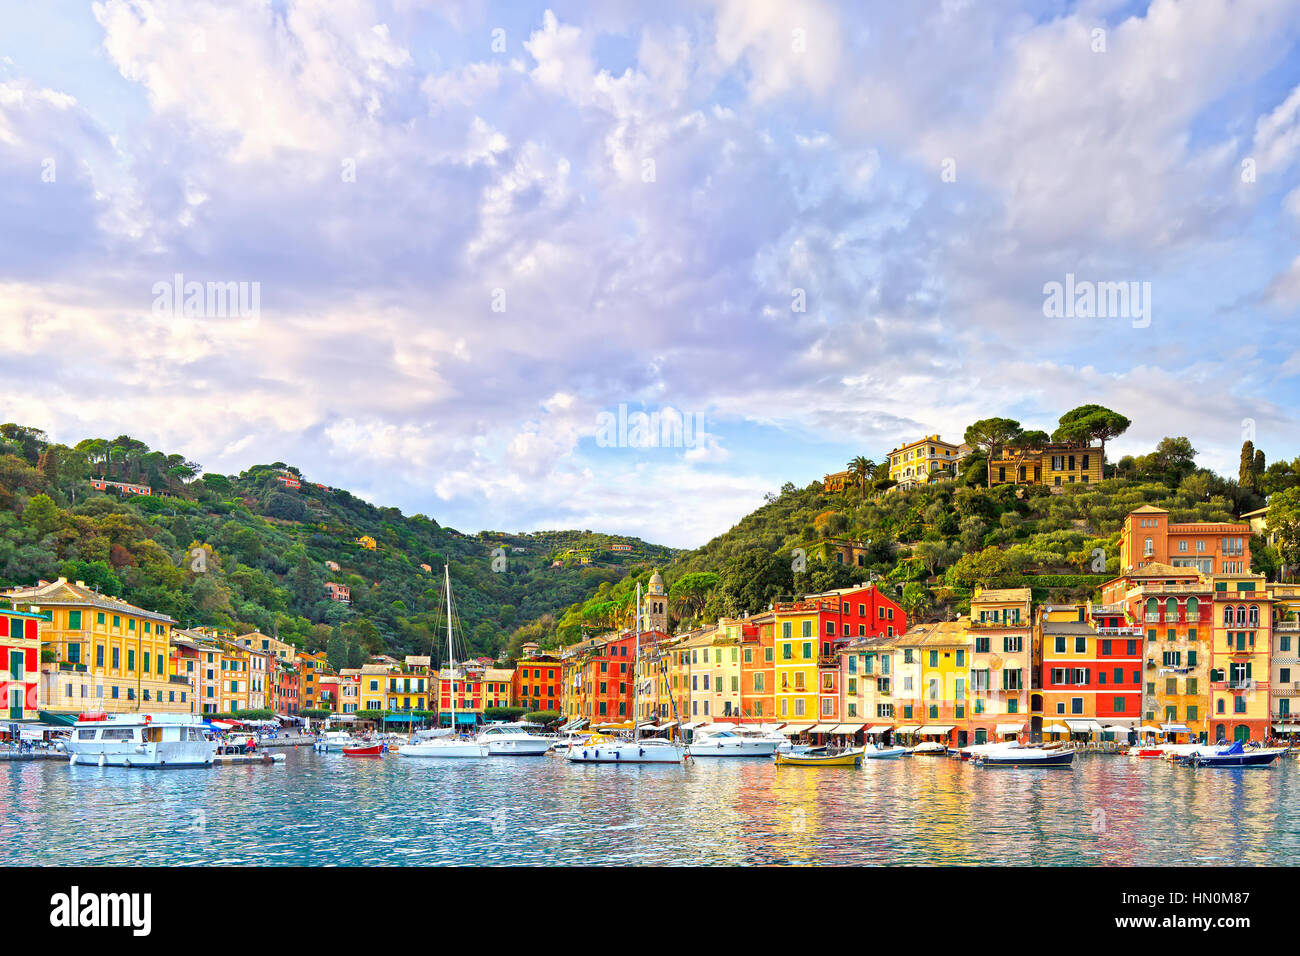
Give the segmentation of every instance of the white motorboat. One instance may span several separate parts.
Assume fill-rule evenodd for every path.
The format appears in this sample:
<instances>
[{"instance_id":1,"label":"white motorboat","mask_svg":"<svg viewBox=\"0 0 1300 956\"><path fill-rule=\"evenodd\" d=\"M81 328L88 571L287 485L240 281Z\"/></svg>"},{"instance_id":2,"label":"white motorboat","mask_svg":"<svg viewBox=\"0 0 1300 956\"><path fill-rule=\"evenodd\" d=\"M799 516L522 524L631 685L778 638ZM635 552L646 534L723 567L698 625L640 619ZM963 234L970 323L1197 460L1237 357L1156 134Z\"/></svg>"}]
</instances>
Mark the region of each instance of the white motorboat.
<instances>
[{"instance_id":1,"label":"white motorboat","mask_svg":"<svg viewBox=\"0 0 1300 956\"><path fill-rule=\"evenodd\" d=\"M313 744L314 749L321 752L341 752L344 747L357 746L362 742L348 731L327 731L319 736Z\"/></svg>"},{"instance_id":2,"label":"white motorboat","mask_svg":"<svg viewBox=\"0 0 1300 956\"><path fill-rule=\"evenodd\" d=\"M484 758L488 756L488 746L477 737L469 738L454 736L448 736L410 742L396 749L398 756L410 758L434 758L461 759ZM450 726L454 729L457 725L456 717L457 679L453 625L455 615L449 573L449 565L444 565L447 626L447 642L450 708ZM441 685L441 675L435 678Z\"/></svg>"},{"instance_id":3,"label":"white motorboat","mask_svg":"<svg viewBox=\"0 0 1300 956\"><path fill-rule=\"evenodd\" d=\"M565 759L573 763L626 764L681 764L690 759L691 752L679 742L658 738L641 738L641 724L638 720L630 739L596 734L583 744L570 746L564 753ZM640 659L641 611L643 604L639 582L637 588L636 646L633 665L634 671ZM635 691L633 713L640 714L640 679L634 681Z\"/></svg>"},{"instance_id":4,"label":"white motorboat","mask_svg":"<svg viewBox=\"0 0 1300 956\"><path fill-rule=\"evenodd\" d=\"M70 764L152 768L212 766L218 745L205 734L203 719L198 715L137 713L125 714L81 716L67 742Z\"/></svg>"},{"instance_id":5,"label":"white motorboat","mask_svg":"<svg viewBox=\"0 0 1300 956\"><path fill-rule=\"evenodd\" d=\"M890 759L902 757L906 752L906 748L901 746L885 746L874 744L866 744L863 749L862 755L864 759Z\"/></svg>"},{"instance_id":6,"label":"white motorboat","mask_svg":"<svg viewBox=\"0 0 1300 956\"><path fill-rule=\"evenodd\" d=\"M744 757L770 757L787 741L781 736L750 731L727 724L713 724L697 729L690 747L691 756L697 758Z\"/></svg>"},{"instance_id":7,"label":"white motorboat","mask_svg":"<svg viewBox=\"0 0 1300 956\"><path fill-rule=\"evenodd\" d=\"M484 758L488 756L488 747L476 738L444 737L421 742L404 744L396 750L398 756L412 758Z\"/></svg>"},{"instance_id":8,"label":"white motorboat","mask_svg":"<svg viewBox=\"0 0 1300 956\"><path fill-rule=\"evenodd\" d=\"M916 756L939 756L946 755L947 749L945 745L936 741L926 741L906 751L911 755Z\"/></svg>"},{"instance_id":9,"label":"white motorboat","mask_svg":"<svg viewBox=\"0 0 1300 956\"><path fill-rule=\"evenodd\" d=\"M574 745L563 754L570 762L585 763L660 764L683 763L687 757L685 749L678 743L660 738L649 738L638 740L629 740L596 736L581 745Z\"/></svg>"},{"instance_id":10,"label":"white motorboat","mask_svg":"<svg viewBox=\"0 0 1300 956\"><path fill-rule=\"evenodd\" d=\"M554 737L540 735L529 732L529 728L537 725L520 722L493 724L485 727L476 740L487 747L489 756L544 756L556 741Z\"/></svg>"},{"instance_id":11,"label":"white motorboat","mask_svg":"<svg viewBox=\"0 0 1300 956\"><path fill-rule=\"evenodd\" d=\"M990 742L982 744L975 744L960 749L958 755L961 760L969 760L986 753L1021 747L1020 743L1015 740Z\"/></svg>"},{"instance_id":12,"label":"white motorboat","mask_svg":"<svg viewBox=\"0 0 1300 956\"><path fill-rule=\"evenodd\" d=\"M1075 752L1071 747L1021 747L1004 748L987 751L974 758L978 764L985 767L1016 766L1071 766Z\"/></svg>"}]
</instances>

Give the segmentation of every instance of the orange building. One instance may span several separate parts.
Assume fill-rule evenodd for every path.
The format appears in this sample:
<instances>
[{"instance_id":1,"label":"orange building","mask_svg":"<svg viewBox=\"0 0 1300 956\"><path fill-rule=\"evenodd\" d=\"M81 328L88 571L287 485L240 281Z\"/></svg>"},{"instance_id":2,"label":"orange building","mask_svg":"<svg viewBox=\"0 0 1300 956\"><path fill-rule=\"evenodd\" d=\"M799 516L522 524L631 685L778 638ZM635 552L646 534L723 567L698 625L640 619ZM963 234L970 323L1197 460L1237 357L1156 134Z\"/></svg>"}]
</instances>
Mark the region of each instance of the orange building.
<instances>
[{"instance_id":1,"label":"orange building","mask_svg":"<svg viewBox=\"0 0 1300 956\"><path fill-rule=\"evenodd\" d=\"M1124 521L1120 543L1120 574L1153 562L1179 568L1194 568L1204 574L1236 574L1249 573L1251 567L1250 540L1252 532L1249 523L1224 523L1214 522L1170 523L1168 511L1149 505L1134 510Z\"/></svg>"},{"instance_id":2,"label":"orange building","mask_svg":"<svg viewBox=\"0 0 1300 956\"><path fill-rule=\"evenodd\" d=\"M774 639L775 613L768 611L743 620L741 630L741 722L769 722L775 717L775 658Z\"/></svg>"},{"instance_id":3,"label":"orange building","mask_svg":"<svg viewBox=\"0 0 1300 956\"><path fill-rule=\"evenodd\" d=\"M562 695L563 666L559 659L551 656L537 656L522 659L517 662L512 679L512 697L520 707L524 707L531 711L561 711Z\"/></svg>"}]
</instances>

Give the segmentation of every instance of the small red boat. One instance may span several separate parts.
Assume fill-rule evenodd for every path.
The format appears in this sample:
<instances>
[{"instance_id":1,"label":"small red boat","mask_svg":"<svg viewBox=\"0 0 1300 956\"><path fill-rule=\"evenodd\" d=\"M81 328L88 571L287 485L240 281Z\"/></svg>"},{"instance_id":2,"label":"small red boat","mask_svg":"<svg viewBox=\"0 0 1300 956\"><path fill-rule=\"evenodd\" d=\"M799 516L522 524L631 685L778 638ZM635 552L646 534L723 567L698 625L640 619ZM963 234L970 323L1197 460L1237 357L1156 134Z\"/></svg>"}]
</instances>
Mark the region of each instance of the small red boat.
<instances>
[{"instance_id":1,"label":"small red boat","mask_svg":"<svg viewBox=\"0 0 1300 956\"><path fill-rule=\"evenodd\" d=\"M1165 755L1165 751L1159 748L1136 748L1129 751L1130 755L1145 759L1161 758Z\"/></svg>"},{"instance_id":2,"label":"small red boat","mask_svg":"<svg viewBox=\"0 0 1300 956\"><path fill-rule=\"evenodd\" d=\"M373 745L345 746L341 749L344 755L354 757L378 757L382 756L383 748L383 744L371 744Z\"/></svg>"}]
</instances>

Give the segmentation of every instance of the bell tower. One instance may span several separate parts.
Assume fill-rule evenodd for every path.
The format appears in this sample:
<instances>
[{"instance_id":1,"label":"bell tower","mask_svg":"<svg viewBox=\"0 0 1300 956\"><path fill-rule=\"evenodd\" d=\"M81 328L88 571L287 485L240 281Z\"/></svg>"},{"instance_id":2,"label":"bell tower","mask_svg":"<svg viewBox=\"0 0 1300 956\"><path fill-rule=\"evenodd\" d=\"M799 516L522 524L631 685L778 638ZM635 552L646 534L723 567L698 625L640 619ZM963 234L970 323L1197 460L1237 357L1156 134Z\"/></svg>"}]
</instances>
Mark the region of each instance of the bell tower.
<instances>
[{"instance_id":1,"label":"bell tower","mask_svg":"<svg viewBox=\"0 0 1300 956\"><path fill-rule=\"evenodd\" d=\"M667 598L661 574L656 570L650 579L647 590L643 598L643 617L645 629L667 632L668 619L667 608Z\"/></svg>"}]
</instances>

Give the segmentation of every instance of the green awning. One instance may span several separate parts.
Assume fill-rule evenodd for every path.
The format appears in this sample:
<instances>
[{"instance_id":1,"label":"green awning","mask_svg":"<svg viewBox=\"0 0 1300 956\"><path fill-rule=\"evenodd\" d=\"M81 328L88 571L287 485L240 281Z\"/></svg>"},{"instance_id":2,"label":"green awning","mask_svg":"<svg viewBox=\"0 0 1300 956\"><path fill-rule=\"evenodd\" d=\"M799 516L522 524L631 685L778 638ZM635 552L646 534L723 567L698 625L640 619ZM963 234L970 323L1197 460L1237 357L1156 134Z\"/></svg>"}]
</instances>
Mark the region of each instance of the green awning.
<instances>
[{"instance_id":1,"label":"green awning","mask_svg":"<svg viewBox=\"0 0 1300 956\"><path fill-rule=\"evenodd\" d=\"M391 714L384 717L384 723L411 723L424 719L411 715L405 715Z\"/></svg>"},{"instance_id":2,"label":"green awning","mask_svg":"<svg viewBox=\"0 0 1300 956\"><path fill-rule=\"evenodd\" d=\"M57 713L45 711L38 711L38 715L41 722L47 724L55 726L74 726L78 720L79 714L71 714Z\"/></svg>"}]
</instances>

